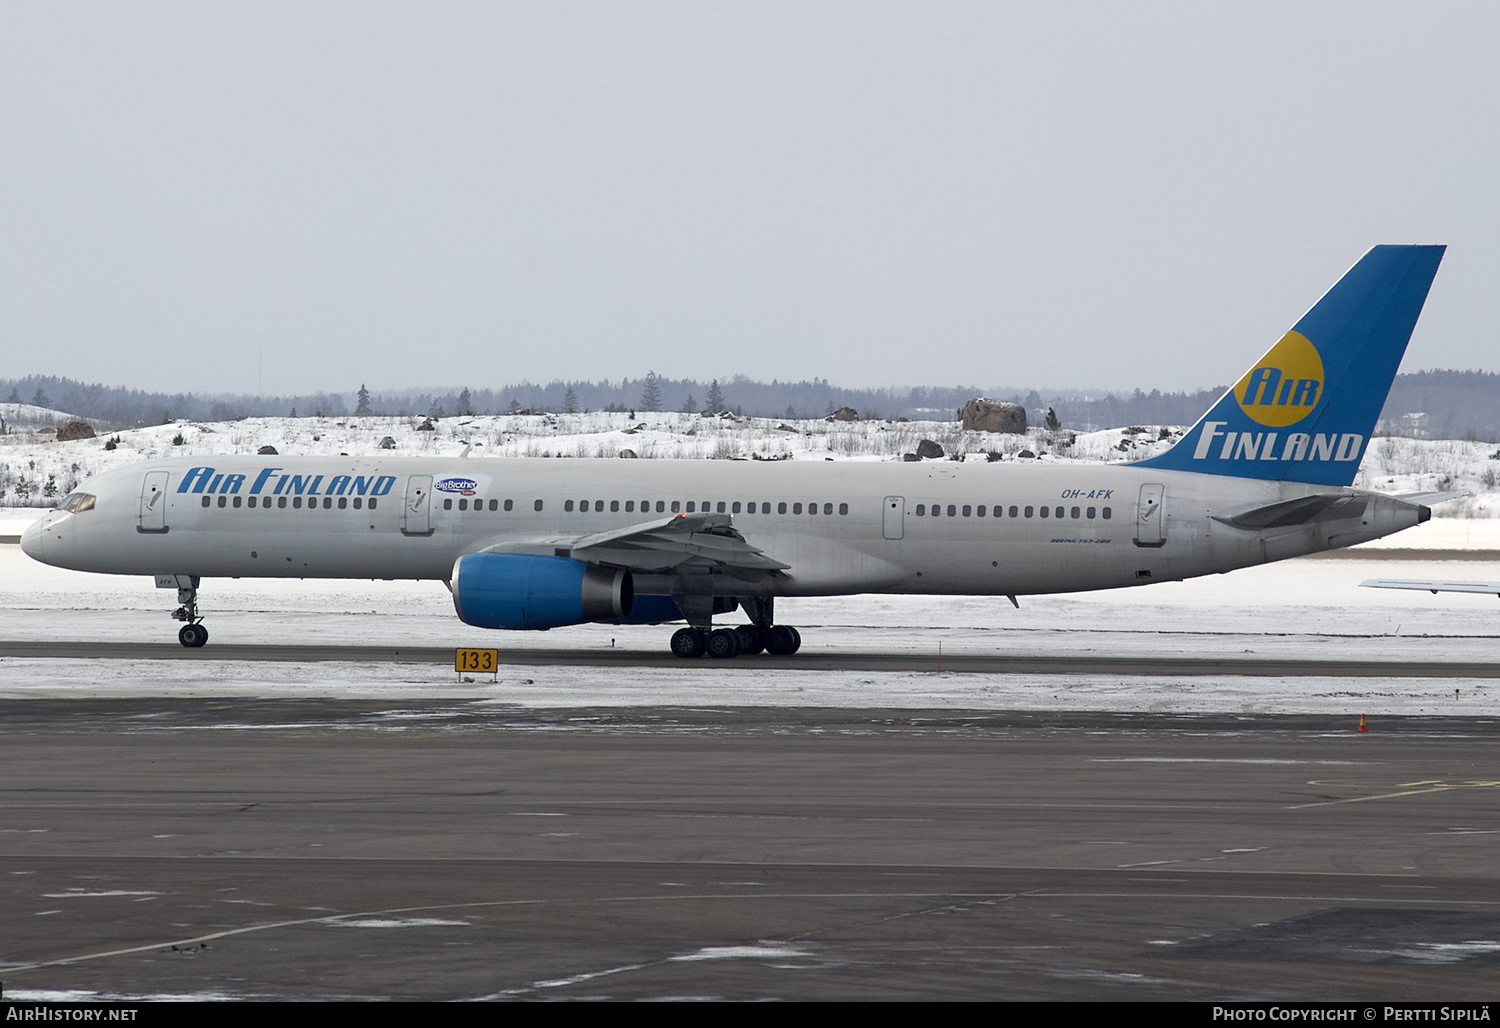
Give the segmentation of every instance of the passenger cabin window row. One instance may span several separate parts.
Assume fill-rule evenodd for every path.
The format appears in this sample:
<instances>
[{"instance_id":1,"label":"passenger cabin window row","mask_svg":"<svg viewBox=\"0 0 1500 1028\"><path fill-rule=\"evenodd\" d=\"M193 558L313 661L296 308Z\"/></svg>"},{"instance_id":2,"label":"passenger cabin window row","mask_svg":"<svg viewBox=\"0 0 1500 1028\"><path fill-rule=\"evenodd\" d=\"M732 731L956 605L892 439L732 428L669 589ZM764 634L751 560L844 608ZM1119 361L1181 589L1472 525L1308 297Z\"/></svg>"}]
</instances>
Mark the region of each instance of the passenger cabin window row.
<instances>
[{"instance_id":1,"label":"passenger cabin window row","mask_svg":"<svg viewBox=\"0 0 1500 1028\"><path fill-rule=\"evenodd\" d=\"M1082 520L1112 520L1112 507L1051 506L919 504L912 511L916 517L942 517L1046 518ZM639 504L639 513L687 513L772 514L773 503L763 501L717 501L641 500ZM260 496L253 495L242 500L248 507L276 508L309 509L339 509L377 509L377 498L346 497ZM849 503L780 501L775 504L775 513L814 516L848 515ZM637 512L637 500L569 500L563 502L564 512L633 513ZM515 500L509 499L458 498L456 502L458 511L513 511ZM242 497L218 495L217 507L241 507ZM443 510L454 510L455 500L447 496L443 501ZM215 497L204 495L200 501L204 508L212 507ZM544 500L536 499L532 508L540 513L544 508ZM92 506L92 497L85 497L89 501L84 510Z\"/></svg>"},{"instance_id":2,"label":"passenger cabin window row","mask_svg":"<svg viewBox=\"0 0 1500 1028\"><path fill-rule=\"evenodd\" d=\"M216 505L220 508L230 507L241 508L243 499L247 507L269 509L274 505L278 508L302 509L304 505L304 496L262 496L252 495L248 497L218 495ZM306 509L318 509L320 500L322 509L348 509L351 505L354 510L362 509L367 501L362 497L319 497L306 497ZM201 506L208 509L213 503L214 497L205 495L201 499ZM377 510L377 498L368 498L368 509Z\"/></svg>"},{"instance_id":3,"label":"passenger cabin window row","mask_svg":"<svg viewBox=\"0 0 1500 1028\"><path fill-rule=\"evenodd\" d=\"M652 513L685 513L772 514L772 503L760 501L602 500L568 500L563 501L564 512L599 513ZM849 503L815 502L781 502L775 505L777 514L811 515L849 515ZM490 500L444 497L443 510L465 510L482 511L487 501L489 511L497 511L497 500ZM535 500L534 510L543 510L543 500ZM506 511L511 510L513 501L505 500L503 506Z\"/></svg>"},{"instance_id":4,"label":"passenger cabin window row","mask_svg":"<svg viewBox=\"0 0 1500 1028\"><path fill-rule=\"evenodd\" d=\"M471 499L461 497L457 502L459 511L468 511L472 503L472 509L477 512L484 510L486 501L480 498ZM500 509L501 501L490 499L488 503L488 510L494 512ZM444 510L453 510L454 500L449 497L444 499L443 506ZM514 501L506 498L503 502L503 509L508 512L513 510ZM542 509L541 501L537 501L535 507L538 511Z\"/></svg>"},{"instance_id":5,"label":"passenger cabin window row","mask_svg":"<svg viewBox=\"0 0 1500 1028\"><path fill-rule=\"evenodd\" d=\"M1097 517L1107 520L1112 519L1112 508L1107 506L1101 509L1091 506L1084 508L1073 506L1040 507L1011 505L1007 508L998 504L992 507L993 517L998 519L1007 516L1011 518L1064 518L1093 520ZM987 517L987 505L974 506L949 504L945 507L940 504L917 504L913 513L919 517L929 516L934 517Z\"/></svg>"}]
</instances>

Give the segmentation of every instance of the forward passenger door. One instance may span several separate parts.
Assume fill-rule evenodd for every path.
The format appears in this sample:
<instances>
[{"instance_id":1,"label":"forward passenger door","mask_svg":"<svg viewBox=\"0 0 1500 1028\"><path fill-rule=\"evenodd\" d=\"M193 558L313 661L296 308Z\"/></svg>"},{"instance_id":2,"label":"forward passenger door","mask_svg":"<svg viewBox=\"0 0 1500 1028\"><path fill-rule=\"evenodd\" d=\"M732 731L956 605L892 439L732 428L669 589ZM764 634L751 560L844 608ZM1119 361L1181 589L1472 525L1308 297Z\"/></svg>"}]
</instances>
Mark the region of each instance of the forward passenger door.
<instances>
[{"instance_id":1,"label":"forward passenger door","mask_svg":"<svg viewBox=\"0 0 1500 1028\"><path fill-rule=\"evenodd\" d=\"M400 529L405 536L430 536L434 531L431 520L431 497L432 475L411 475L407 481Z\"/></svg>"},{"instance_id":2,"label":"forward passenger door","mask_svg":"<svg viewBox=\"0 0 1500 1028\"><path fill-rule=\"evenodd\" d=\"M167 497L166 493L169 475L168 471L151 471L146 474L142 489L140 500L138 530L143 533L164 533L168 531L166 517Z\"/></svg>"}]
</instances>

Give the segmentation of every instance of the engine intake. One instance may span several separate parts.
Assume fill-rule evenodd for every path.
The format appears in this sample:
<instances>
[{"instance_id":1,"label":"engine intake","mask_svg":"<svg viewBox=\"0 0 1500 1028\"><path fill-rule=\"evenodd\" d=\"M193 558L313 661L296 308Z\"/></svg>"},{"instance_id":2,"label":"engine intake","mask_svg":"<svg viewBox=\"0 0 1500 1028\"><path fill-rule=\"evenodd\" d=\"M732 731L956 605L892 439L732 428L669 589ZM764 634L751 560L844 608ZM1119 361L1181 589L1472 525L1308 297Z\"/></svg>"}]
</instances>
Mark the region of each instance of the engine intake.
<instances>
[{"instance_id":1,"label":"engine intake","mask_svg":"<svg viewBox=\"0 0 1500 1028\"><path fill-rule=\"evenodd\" d=\"M595 621L608 621L630 617L634 596L632 576L627 570L602 568L564 557L482 553L463 555L454 565L451 582L455 611L464 623L484 628L540 630Z\"/></svg>"}]
</instances>

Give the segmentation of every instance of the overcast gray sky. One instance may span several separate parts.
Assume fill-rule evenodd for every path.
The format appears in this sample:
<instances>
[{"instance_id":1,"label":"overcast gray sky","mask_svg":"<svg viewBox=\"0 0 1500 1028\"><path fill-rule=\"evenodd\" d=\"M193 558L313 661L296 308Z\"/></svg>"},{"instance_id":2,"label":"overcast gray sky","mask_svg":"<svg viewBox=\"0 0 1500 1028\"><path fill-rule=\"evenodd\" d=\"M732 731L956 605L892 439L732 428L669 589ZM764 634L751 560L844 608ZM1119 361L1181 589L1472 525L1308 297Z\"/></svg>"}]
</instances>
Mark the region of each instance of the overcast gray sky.
<instances>
[{"instance_id":1,"label":"overcast gray sky","mask_svg":"<svg viewBox=\"0 0 1500 1028\"><path fill-rule=\"evenodd\" d=\"M1448 243L1450 249L1403 367L1499 369L1500 4L1488 3L671 3L0 3L0 375L47 373L150 389L254 393L261 353L266 392L449 385L644 375L814 378L855 386L959 383L1185 389L1231 381L1373 243Z\"/></svg>"}]
</instances>

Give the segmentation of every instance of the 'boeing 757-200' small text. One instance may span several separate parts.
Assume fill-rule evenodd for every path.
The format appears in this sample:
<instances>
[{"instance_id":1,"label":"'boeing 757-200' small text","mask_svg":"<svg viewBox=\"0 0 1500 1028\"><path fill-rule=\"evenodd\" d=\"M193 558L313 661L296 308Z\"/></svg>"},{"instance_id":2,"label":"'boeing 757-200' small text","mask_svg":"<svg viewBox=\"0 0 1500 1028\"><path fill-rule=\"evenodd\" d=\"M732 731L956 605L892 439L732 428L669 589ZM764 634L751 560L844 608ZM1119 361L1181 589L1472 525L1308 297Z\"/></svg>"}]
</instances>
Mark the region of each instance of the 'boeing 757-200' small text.
<instances>
[{"instance_id":1,"label":"'boeing 757-200' small text","mask_svg":"<svg viewBox=\"0 0 1500 1028\"><path fill-rule=\"evenodd\" d=\"M1420 499L1355 490L1351 484L1443 255L1442 246L1378 246L1370 250L1166 453L1138 463L1098 466L1034 463L829 463L709 461L570 461L439 458L218 457L149 462L99 475L40 519L21 537L25 553L48 564L94 572L155 576L158 585L177 589L183 646L201 646L208 638L197 603L202 581L213 577L431 579L447 582L460 620L486 628L538 630L588 622L635 624L684 621L671 646L682 657L796 652L801 635L774 618L777 597L885 593L1009 596L1114 588L1189 578L1364 542L1428 520ZM738 609L748 623L713 629L713 621Z\"/></svg>"}]
</instances>

